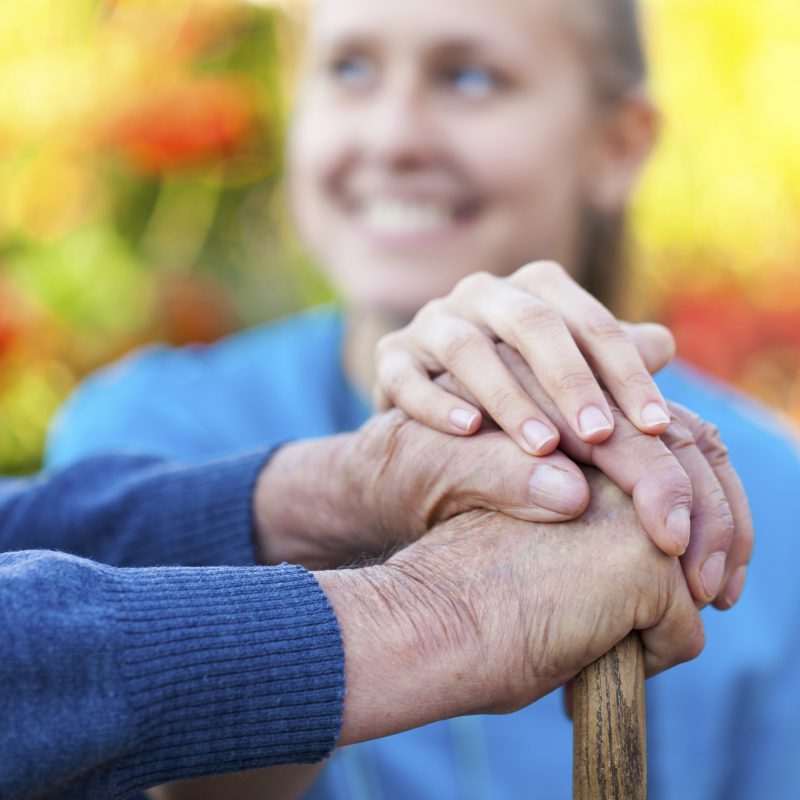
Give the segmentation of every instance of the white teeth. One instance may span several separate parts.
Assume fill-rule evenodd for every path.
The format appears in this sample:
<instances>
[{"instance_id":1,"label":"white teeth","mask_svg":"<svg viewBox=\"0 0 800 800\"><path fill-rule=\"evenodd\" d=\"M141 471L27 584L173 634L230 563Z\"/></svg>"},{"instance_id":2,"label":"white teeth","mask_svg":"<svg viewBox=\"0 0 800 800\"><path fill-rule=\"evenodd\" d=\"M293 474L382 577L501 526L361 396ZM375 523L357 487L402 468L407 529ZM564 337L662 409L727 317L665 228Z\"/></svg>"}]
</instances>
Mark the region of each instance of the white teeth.
<instances>
[{"instance_id":1,"label":"white teeth","mask_svg":"<svg viewBox=\"0 0 800 800\"><path fill-rule=\"evenodd\" d=\"M366 203L363 212L363 219L370 228L377 233L406 235L423 234L441 230L451 224L453 217L450 207L444 204L435 202L406 201L394 199L381 199Z\"/></svg>"}]
</instances>

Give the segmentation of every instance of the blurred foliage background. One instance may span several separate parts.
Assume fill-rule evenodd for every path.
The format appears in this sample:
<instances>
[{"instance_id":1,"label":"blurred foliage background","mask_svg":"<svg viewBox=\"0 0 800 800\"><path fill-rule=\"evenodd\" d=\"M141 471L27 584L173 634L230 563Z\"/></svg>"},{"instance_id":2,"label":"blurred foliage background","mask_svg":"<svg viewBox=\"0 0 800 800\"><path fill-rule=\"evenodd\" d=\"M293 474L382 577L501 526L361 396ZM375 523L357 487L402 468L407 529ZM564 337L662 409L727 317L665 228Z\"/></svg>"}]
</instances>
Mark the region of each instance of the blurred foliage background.
<instances>
[{"instance_id":1,"label":"blurred foliage background","mask_svg":"<svg viewBox=\"0 0 800 800\"><path fill-rule=\"evenodd\" d=\"M293 240L281 193L281 150L304 11L302 0L239 2L232 0L30 0L0 6L0 472L24 472L37 468L49 416L84 374L146 341L206 342L244 326L327 299L331 294ZM653 90L664 114L662 144L646 176L634 213L634 307L673 326L683 356L800 420L800 4L797 0L643 0L652 61Z\"/></svg>"}]
</instances>

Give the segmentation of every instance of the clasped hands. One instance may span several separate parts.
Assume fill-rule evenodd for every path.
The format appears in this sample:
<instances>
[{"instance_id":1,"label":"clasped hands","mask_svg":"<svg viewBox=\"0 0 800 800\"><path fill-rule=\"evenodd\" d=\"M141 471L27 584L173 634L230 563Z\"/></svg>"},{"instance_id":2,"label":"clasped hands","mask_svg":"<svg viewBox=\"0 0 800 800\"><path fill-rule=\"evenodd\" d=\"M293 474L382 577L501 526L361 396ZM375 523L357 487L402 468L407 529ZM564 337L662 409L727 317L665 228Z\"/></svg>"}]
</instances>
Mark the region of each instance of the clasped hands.
<instances>
[{"instance_id":1,"label":"clasped hands","mask_svg":"<svg viewBox=\"0 0 800 800\"><path fill-rule=\"evenodd\" d=\"M679 406L671 406L672 422L660 437L643 434L607 398L615 420L614 433L602 444L585 443L569 429L519 353L499 343L499 356L559 429L560 449L539 458L526 453L505 433L489 424L476 435L460 438L433 430L396 409L374 417L355 433L288 445L279 450L259 477L254 504L257 552L262 563L295 562L313 569L339 618L345 645L347 689L341 743L361 741L454 715L517 710L559 687L635 628L642 632L648 676L696 656L703 647L703 627L697 610L711 602L723 610L737 601L752 546L752 527L743 490L713 427ZM467 398L470 393L453 378L443 375L439 383ZM691 539L684 538L691 517Z\"/></svg>"},{"instance_id":2,"label":"clasped hands","mask_svg":"<svg viewBox=\"0 0 800 800\"><path fill-rule=\"evenodd\" d=\"M635 629L641 631L649 676L698 655L705 639L698 610L710 603L725 610L740 598L754 539L746 496L715 429L683 407L666 403L651 376L672 360L675 342L665 328L622 324L555 262L535 262L504 278L480 272L461 281L448 297L428 303L404 329L386 335L376 347L376 407L391 410L370 420L356 433L283 447L263 472L255 492L256 545L262 562L294 561L314 570L340 621L345 650L346 691L341 743L362 741L454 715L517 710L561 685ZM329 569L363 562L368 556L372 565L349 569Z\"/></svg>"}]
</instances>

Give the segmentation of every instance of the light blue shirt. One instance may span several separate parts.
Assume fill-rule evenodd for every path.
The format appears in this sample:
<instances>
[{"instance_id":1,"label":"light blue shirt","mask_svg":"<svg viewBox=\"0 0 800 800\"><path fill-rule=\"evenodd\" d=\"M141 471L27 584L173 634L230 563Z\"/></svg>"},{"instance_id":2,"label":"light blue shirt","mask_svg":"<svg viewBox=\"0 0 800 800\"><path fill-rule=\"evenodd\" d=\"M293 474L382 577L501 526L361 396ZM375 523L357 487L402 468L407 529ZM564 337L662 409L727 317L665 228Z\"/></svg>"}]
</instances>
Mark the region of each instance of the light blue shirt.
<instances>
[{"instance_id":1,"label":"light blue shirt","mask_svg":"<svg viewBox=\"0 0 800 800\"><path fill-rule=\"evenodd\" d=\"M648 682L648 768L651 800L790 800L800 797L800 549L800 455L793 437L769 413L737 394L679 364L658 376L663 393L718 425L750 499L757 533L756 549L744 597L733 611L721 613L708 608L704 613L708 644L701 657ZM340 357L343 333L341 317L327 307L250 330L210 347L177 349L155 347L136 354L88 379L65 405L52 430L48 451L49 466L64 465L93 452L126 450L190 462L224 456L287 439L323 436L356 428L371 412L344 377ZM486 800L565 800L571 796L572 727L563 712L560 693L555 693L516 714L453 719L336 753L306 800Z\"/></svg>"}]
</instances>

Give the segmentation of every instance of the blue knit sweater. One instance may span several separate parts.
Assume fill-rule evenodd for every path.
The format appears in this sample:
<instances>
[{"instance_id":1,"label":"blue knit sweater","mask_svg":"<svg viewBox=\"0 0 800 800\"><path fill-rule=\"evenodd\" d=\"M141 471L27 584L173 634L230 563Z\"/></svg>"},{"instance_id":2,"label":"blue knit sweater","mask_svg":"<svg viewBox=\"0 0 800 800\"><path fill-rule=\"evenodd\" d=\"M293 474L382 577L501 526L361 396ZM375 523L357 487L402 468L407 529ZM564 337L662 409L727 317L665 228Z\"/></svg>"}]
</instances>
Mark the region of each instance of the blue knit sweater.
<instances>
[{"instance_id":1,"label":"blue knit sweater","mask_svg":"<svg viewBox=\"0 0 800 800\"><path fill-rule=\"evenodd\" d=\"M331 751L340 728L343 691L343 650L337 620L314 576L297 566L255 567L251 538L251 494L267 452L200 467L185 468L148 458L119 456L95 457L56 475L0 484L0 798L120 798L161 782L279 764L318 761Z\"/></svg>"}]
</instances>

